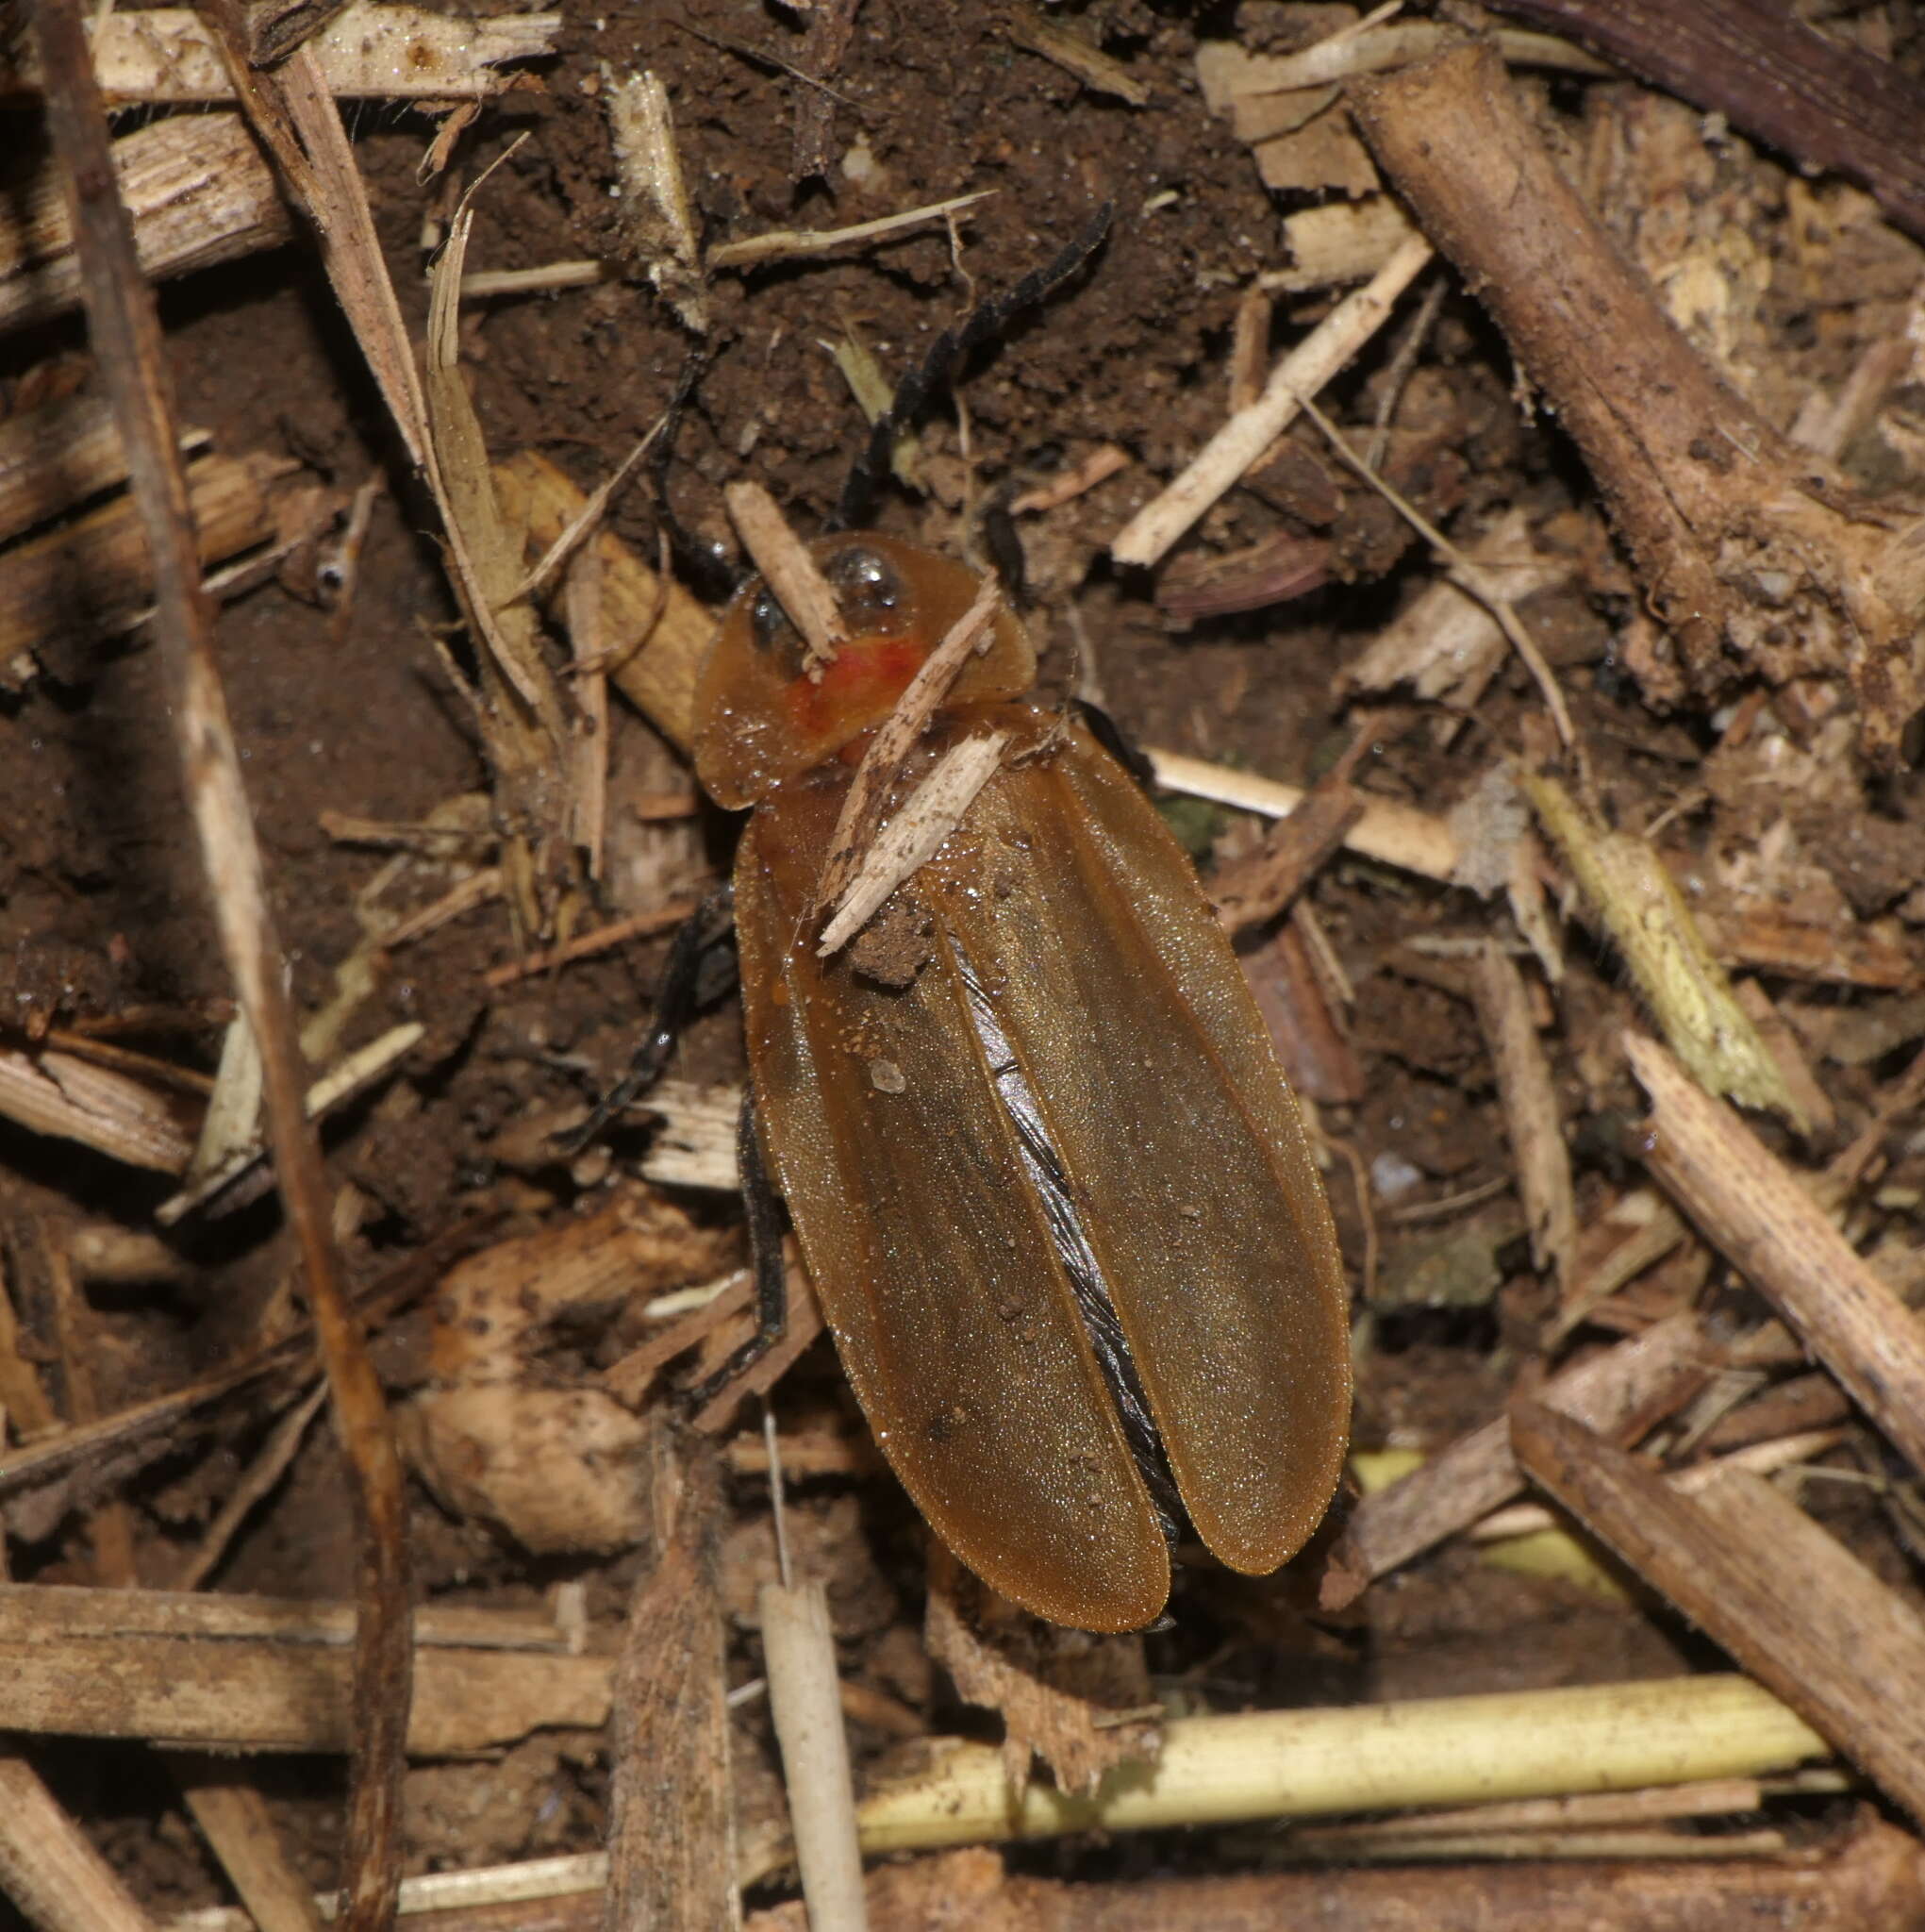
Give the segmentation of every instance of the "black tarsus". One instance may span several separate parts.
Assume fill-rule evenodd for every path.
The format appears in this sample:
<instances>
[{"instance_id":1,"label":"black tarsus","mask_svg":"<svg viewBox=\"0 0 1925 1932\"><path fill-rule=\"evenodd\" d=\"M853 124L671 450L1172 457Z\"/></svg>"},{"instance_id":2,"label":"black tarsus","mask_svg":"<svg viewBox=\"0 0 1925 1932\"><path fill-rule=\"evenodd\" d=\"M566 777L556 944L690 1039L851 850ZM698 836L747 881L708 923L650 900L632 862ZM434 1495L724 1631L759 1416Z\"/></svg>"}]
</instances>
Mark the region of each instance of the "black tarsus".
<instances>
[{"instance_id":1,"label":"black tarsus","mask_svg":"<svg viewBox=\"0 0 1925 1932\"><path fill-rule=\"evenodd\" d=\"M782 1241L784 1213L767 1172L757 1129L752 1085L745 1081L737 1136L738 1168L750 1257L755 1284L756 1329L721 1366L688 1393L690 1405L699 1408L762 1358L785 1334L788 1322L788 1290Z\"/></svg>"},{"instance_id":2,"label":"black tarsus","mask_svg":"<svg viewBox=\"0 0 1925 1932\"><path fill-rule=\"evenodd\" d=\"M1140 746L1125 733L1106 709L1086 699L1076 698L1071 701L1074 709L1098 741L1128 773L1142 791L1153 795L1157 788L1154 767Z\"/></svg>"},{"instance_id":3,"label":"black tarsus","mask_svg":"<svg viewBox=\"0 0 1925 1932\"><path fill-rule=\"evenodd\" d=\"M1014 315L1042 300L1092 257L1107 233L1115 208L1107 202L1059 253L1002 294L985 298L957 324L943 331L920 364L903 378L888 409L873 425L867 444L851 468L828 528L844 529L864 523L872 496L888 468L896 438L949 381L958 362L1003 329Z\"/></svg>"},{"instance_id":4,"label":"black tarsus","mask_svg":"<svg viewBox=\"0 0 1925 1932\"><path fill-rule=\"evenodd\" d=\"M1012 609L1021 614L1029 608L1026 558L1015 520L1004 500L997 499L985 506L981 523L983 547L1001 584L1005 599Z\"/></svg>"},{"instance_id":5,"label":"black tarsus","mask_svg":"<svg viewBox=\"0 0 1925 1932\"><path fill-rule=\"evenodd\" d=\"M733 927L734 886L726 883L711 893L676 931L660 981L649 1032L633 1056L629 1070L595 1105L586 1122L564 1138L563 1146L571 1156L581 1151L659 1078L702 1002L704 962L709 951Z\"/></svg>"}]
</instances>

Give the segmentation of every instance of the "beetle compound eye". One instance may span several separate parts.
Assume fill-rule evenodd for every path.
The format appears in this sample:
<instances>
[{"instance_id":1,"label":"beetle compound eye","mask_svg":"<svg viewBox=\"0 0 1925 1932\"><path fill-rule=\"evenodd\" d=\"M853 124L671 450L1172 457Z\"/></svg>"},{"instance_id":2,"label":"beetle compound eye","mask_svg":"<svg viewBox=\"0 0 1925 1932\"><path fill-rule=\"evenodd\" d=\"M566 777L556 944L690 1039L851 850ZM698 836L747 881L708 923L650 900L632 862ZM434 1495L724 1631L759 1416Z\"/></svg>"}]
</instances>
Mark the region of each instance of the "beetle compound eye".
<instances>
[{"instance_id":1,"label":"beetle compound eye","mask_svg":"<svg viewBox=\"0 0 1925 1932\"><path fill-rule=\"evenodd\" d=\"M825 573L837 592L845 618L855 631L889 631L898 627L904 614L909 593L898 570L876 550L860 544L843 549L828 561Z\"/></svg>"},{"instance_id":2,"label":"beetle compound eye","mask_svg":"<svg viewBox=\"0 0 1925 1932\"><path fill-rule=\"evenodd\" d=\"M766 587L756 594L751 607L750 615L752 637L757 651L768 653L792 637L792 627L777 598Z\"/></svg>"}]
</instances>

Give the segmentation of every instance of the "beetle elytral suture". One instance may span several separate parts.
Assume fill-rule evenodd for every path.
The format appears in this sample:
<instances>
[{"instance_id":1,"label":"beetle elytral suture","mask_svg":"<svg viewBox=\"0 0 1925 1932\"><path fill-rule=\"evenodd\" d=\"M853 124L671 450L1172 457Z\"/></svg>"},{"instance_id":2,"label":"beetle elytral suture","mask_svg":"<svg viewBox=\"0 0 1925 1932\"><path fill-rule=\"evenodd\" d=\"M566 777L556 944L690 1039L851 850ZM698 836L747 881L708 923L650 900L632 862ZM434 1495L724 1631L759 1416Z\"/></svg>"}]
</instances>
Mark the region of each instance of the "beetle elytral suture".
<instances>
[{"instance_id":1,"label":"beetle elytral suture","mask_svg":"<svg viewBox=\"0 0 1925 1932\"><path fill-rule=\"evenodd\" d=\"M1206 1546L1234 1570L1265 1574L1297 1553L1325 1512L1340 1473L1351 1401L1347 1297L1333 1224L1299 1118L1236 963L1188 862L1147 800L1084 724L1035 694L1036 658L1022 625L1004 610L929 722L889 799L892 813L938 753L1002 733L1003 758L941 845L876 915L910 941L893 968L867 971L861 941L821 957L818 890L862 745L978 589L964 567L887 537L838 535L811 546L825 574L845 591L852 637L826 665L806 663L778 605L754 584L731 605L697 687L696 773L720 805L755 808L738 854L735 887L746 1035L762 1154L788 1208L854 1389L888 1459L938 1536L994 1589L1049 1620L1102 1632L1142 1627L1159 1616L1170 1590L1170 1518L1178 1502Z\"/></svg>"}]
</instances>

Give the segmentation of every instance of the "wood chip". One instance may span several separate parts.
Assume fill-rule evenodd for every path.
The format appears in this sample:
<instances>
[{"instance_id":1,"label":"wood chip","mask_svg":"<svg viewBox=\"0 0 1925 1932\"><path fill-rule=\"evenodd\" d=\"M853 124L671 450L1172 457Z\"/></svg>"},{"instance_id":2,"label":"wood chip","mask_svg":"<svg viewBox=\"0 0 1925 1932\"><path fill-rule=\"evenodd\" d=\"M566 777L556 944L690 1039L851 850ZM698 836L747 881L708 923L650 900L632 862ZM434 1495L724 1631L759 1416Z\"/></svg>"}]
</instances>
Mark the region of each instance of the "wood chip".
<instances>
[{"instance_id":1,"label":"wood chip","mask_svg":"<svg viewBox=\"0 0 1925 1932\"><path fill-rule=\"evenodd\" d=\"M292 222L271 168L238 114L215 113L165 119L115 141L111 155L123 199L134 225L136 246L143 272L158 281L281 244L292 234ZM61 183L51 162L19 192L0 199L0 333L49 319L79 304L79 268Z\"/></svg>"},{"instance_id":2,"label":"wood chip","mask_svg":"<svg viewBox=\"0 0 1925 1932\"><path fill-rule=\"evenodd\" d=\"M1521 1492L1525 1480L1511 1451L1508 1419L1502 1417L1466 1435L1393 1485L1358 1503L1333 1553L1320 1595L1325 1609L1337 1609L1353 1601L1369 1582L1495 1510ZM1650 1427L1654 1417L1677 1407L1705 1380L1714 1354L1701 1320L1681 1314L1555 1375L1541 1390L1542 1402L1608 1436L1633 1425Z\"/></svg>"},{"instance_id":3,"label":"wood chip","mask_svg":"<svg viewBox=\"0 0 1925 1932\"><path fill-rule=\"evenodd\" d=\"M1314 331L1278 362L1258 403L1232 416L1177 478L1130 520L1110 542L1111 553L1120 564L1153 565L1256 462L1301 411L1304 397L1312 397L1348 363L1386 322L1396 300L1433 258L1429 244L1419 237L1405 242L1365 287L1345 299Z\"/></svg>"},{"instance_id":4,"label":"wood chip","mask_svg":"<svg viewBox=\"0 0 1925 1932\"><path fill-rule=\"evenodd\" d=\"M605 97L627 239L650 279L688 329L701 335L707 327L707 300L695 222L685 182L666 84L652 71L618 76L605 67Z\"/></svg>"},{"instance_id":5,"label":"wood chip","mask_svg":"<svg viewBox=\"0 0 1925 1932\"><path fill-rule=\"evenodd\" d=\"M80 1142L125 1164L172 1174L184 1172L193 1148L183 1108L176 1096L160 1093L148 1084L56 1049L34 1054L0 1048L0 1113L35 1132Z\"/></svg>"},{"instance_id":6,"label":"wood chip","mask_svg":"<svg viewBox=\"0 0 1925 1932\"><path fill-rule=\"evenodd\" d=\"M888 717L874 730L847 790L829 841L828 856L813 894L812 910L818 913L841 898L866 861L873 845L888 793L911 750L972 655L982 646L1002 607L1001 586L993 575L984 577L974 599L916 671Z\"/></svg>"},{"instance_id":7,"label":"wood chip","mask_svg":"<svg viewBox=\"0 0 1925 1932\"><path fill-rule=\"evenodd\" d=\"M963 739L945 753L874 841L823 929L817 950L820 957L830 957L856 934L896 889L937 854L999 765L1009 738L1007 731L994 731Z\"/></svg>"},{"instance_id":8,"label":"wood chip","mask_svg":"<svg viewBox=\"0 0 1925 1932\"><path fill-rule=\"evenodd\" d=\"M1120 63L1081 34L1021 5L1003 21L1003 30L1011 42L1052 61L1095 92L1111 95L1139 108L1150 104L1151 90Z\"/></svg>"},{"instance_id":9,"label":"wood chip","mask_svg":"<svg viewBox=\"0 0 1925 1932\"><path fill-rule=\"evenodd\" d=\"M814 673L835 658L838 646L848 640L849 632L831 586L806 546L794 535L770 493L759 484L743 480L726 487L723 494L731 520L762 577L805 641Z\"/></svg>"}]
</instances>

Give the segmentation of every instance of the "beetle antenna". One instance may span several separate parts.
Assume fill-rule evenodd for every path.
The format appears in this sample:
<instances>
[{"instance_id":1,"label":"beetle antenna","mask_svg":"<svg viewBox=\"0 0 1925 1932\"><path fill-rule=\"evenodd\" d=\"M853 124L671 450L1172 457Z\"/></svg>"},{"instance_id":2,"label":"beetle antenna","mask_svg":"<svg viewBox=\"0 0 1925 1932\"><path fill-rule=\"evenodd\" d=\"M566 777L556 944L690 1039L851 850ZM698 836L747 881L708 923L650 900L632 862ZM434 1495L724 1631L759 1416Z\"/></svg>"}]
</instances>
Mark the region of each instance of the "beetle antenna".
<instances>
[{"instance_id":1,"label":"beetle antenna","mask_svg":"<svg viewBox=\"0 0 1925 1932\"><path fill-rule=\"evenodd\" d=\"M956 369L973 350L1001 333L1014 315L1044 299L1089 259L1104 240L1113 217L1114 204L1104 203L1081 231L1052 258L999 295L992 295L971 308L961 321L941 333L921 362L902 378L888 408L872 424L868 442L852 466L827 528L844 529L865 521L880 481L888 469L896 440L935 394L950 383Z\"/></svg>"},{"instance_id":2,"label":"beetle antenna","mask_svg":"<svg viewBox=\"0 0 1925 1932\"><path fill-rule=\"evenodd\" d=\"M685 358L652 452L648 469L657 519L696 594L712 603L726 603L749 575L736 567L717 545L698 539L680 520L672 504L669 476L683 420L709 367L722 351L705 342L692 343Z\"/></svg>"}]
</instances>

